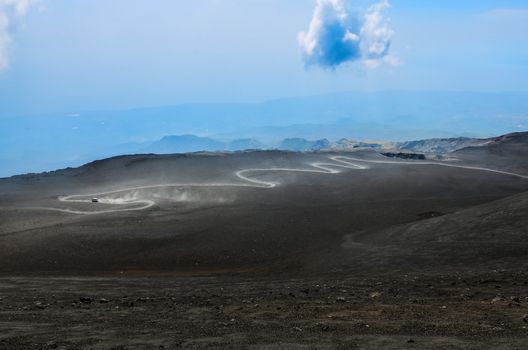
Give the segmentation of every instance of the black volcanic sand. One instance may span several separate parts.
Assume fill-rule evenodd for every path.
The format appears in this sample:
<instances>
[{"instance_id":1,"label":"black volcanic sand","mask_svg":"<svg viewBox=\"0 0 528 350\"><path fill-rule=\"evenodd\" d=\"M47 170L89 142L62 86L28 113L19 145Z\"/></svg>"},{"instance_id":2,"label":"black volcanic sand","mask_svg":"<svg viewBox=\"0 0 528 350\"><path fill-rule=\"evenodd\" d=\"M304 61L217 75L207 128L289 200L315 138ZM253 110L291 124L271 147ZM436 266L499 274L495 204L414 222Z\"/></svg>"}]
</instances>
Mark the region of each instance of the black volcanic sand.
<instances>
[{"instance_id":1,"label":"black volcanic sand","mask_svg":"<svg viewBox=\"0 0 528 350\"><path fill-rule=\"evenodd\" d=\"M279 348L438 349L527 348L528 340L528 180L494 173L436 166L393 164L369 164L369 170L344 169L340 174L295 173L263 171L245 175L256 179L281 182L277 188L175 186L167 188L124 192L117 195L156 201L157 205L146 210L83 216L35 209L45 207L99 210L110 206L99 203L67 203L56 200L59 195L85 194L160 183L245 183L233 174L239 169L280 167L309 168L309 162L322 161L332 163L327 154L302 154L279 152L251 152L220 155L143 155L120 157L91 163L80 168L0 179L0 349L44 348L131 349L186 348ZM496 151L480 154L472 149L453 164L468 164L509 171L527 168L518 158L508 164L507 156ZM373 152L359 151L349 155L367 159L392 160Z\"/></svg>"}]
</instances>

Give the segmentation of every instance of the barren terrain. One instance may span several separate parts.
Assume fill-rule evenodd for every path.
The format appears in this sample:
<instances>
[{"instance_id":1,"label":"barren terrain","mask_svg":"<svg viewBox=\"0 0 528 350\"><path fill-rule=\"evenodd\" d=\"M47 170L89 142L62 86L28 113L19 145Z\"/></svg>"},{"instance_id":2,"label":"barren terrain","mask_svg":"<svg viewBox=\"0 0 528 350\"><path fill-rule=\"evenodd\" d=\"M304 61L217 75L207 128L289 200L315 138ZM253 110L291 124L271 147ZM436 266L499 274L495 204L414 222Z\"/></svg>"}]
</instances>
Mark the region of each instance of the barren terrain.
<instances>
[{"instance_id":1,"label":"barren terrain","mask_svg":"<svg viewBox=\"0 0 528 350\"><path fill-rule=\"evenodd\" d=\"M528 164L523 156L528 150L524 135L513 135L481 148L456 151L448 161L403 161L385 157L373 151L341 153L242 152L229 154L149 155L123 156L91 163L79 168L0 179L0 349L44 348L131 349L153 348L304 348L439 349L525 348L528 344L528 230Z\"/></svg>"}]
</instances>

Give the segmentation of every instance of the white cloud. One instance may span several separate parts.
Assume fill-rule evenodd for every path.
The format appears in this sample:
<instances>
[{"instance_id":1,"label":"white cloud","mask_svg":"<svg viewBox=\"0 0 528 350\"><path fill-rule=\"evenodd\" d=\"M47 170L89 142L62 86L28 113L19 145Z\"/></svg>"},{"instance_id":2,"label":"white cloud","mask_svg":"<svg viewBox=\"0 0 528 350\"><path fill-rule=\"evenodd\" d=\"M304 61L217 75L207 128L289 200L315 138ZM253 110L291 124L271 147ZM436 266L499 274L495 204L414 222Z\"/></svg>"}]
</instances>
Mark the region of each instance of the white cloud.
<instances>
[{"instance_id":1,"label":"white cloud","mask_svg":"<svg viewBox=\"0 0 528 350\"><path fill-rule=\"evenodd\" d=\"M20 18L25 15L31 6L39 0L0 0L0 71L7 69L9 65L9 53L10 45L13 40L10 30L14 19Z\"/></svg>"},{"instance_id":2,"label":"white cloud","mask_svg":"<svg viewBox=\"0 0 528 350\"><path fill-rule=\"evenodd\" d=\"M37 0L1 0L0 3L4 5L5 6L10 6L13 8L16 15L19 16L25 15L28 10L30 6L37 2L35 1Z\"/></svg>"},{"instance_id":3,"label":"white cloud","mask_svg":"<svg viewBox=\"0 0 528 350\"><path fill-rule=\"evenodd\" d=\"M314 65L333 69L342 64L348 62L361 61L369 67L376 67L384 63L394 65L402 64L397 58L389 55L390 46L394 33L389 24L389 20L384 16L385 12L390 6L388 0L383 0L372 5L362 12L356 13L349 10L349 0L318 0L308 31L299 33L299 44L301 48L305 65Z\"/></svg>"},{"instance_id":4,"label":"white cloud","mask_svg":"<svg viewBox=\"0 0 528 350\"><path fill-rule=\"evenodd\" d=\"M387 0L384 0L379 3L372 5L367 11L364 17L364 22L360 34L362 41L362 51L365 57L369 59L378 59L387 55L394 32L389 27L388 21L383 17L382 12L390 6Z\"/></svg>"}]
</instances>

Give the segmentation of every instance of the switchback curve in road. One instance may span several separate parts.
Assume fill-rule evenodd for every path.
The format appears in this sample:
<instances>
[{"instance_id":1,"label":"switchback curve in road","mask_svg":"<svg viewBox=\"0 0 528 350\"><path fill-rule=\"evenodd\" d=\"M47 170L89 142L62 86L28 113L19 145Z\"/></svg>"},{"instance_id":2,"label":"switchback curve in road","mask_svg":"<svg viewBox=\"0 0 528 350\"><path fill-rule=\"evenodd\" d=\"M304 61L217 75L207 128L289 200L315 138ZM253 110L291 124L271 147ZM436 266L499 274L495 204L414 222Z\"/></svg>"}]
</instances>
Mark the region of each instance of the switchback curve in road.
<instances>
[{"instance_id":1,"label":"switchback curve in road","mask_svg":"<svg viewBox=\"0 0 528 350\"><path fill-rule=\"evenodd\" d=\"M109 195L140 190L170 187L238 187L271 188L277 187L280 183L267 181L250 177L250 173L269 172L288 172L334 174L341 173L343 169L365 170L370 168L367 164L392 164L420 166L438 166L488 172L528 179L528 176L516 173L481 167L469 166L453 164L443 162L421 161L406 161L372 160L363 159L347 156L331 156L328 158L334 162L315 162L309 163L310 168L254 168L242 169L235 172L235 176L244 182L224 183L171 183L142 186L121 189L98 193L77 195L70 195L58 197L59 202L74 203L90 203L92 197L99 197L99 203L120 206L122 208L92 211L46 207L28 208L29 209L34 209L60 212L79 215L91 215L111 213L131 211L139 211L149 209L157 204L151 200L133 198L128 200L119 200L108 198Z\"/></svg>"}]
</instances>

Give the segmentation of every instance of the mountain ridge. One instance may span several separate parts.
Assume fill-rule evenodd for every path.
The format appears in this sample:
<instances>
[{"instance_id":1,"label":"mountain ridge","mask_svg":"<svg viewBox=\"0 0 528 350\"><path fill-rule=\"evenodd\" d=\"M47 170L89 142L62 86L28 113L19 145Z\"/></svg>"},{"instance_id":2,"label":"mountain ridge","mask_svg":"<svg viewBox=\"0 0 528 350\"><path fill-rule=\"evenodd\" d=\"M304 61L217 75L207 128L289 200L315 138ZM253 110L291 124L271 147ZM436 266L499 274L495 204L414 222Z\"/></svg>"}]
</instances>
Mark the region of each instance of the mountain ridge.
<instances>
[{"instance_id":1,"label":"mountain ridge","mask_svg":"<svg viewBox=\"0 0 528 350\"><path fill-rule=\"evenodd\" d=\"M493 146L499 143L517 139L528 133L518 132L491 138L470 138L466 137L450 138L433 138L401 142L379 141L370 142L358 141L346 138L342 138L336 141L331 141L325 138L319 139L308 139L296 137L286 138L276 143L270 143L266 144L256 139L237 139L229 141L222 141L208 137L201 137L194 135L174 135L166 136L142 150L152 153L172 153L232 151L255 150L259 149L266 150L281 150L299 152L326 151L349 151L361 148L366 148L380 150L391 150L412 153L421 153L433 156L443 156L467 148L476 148L488 145Z\"/></svg>"}]
</instances>

